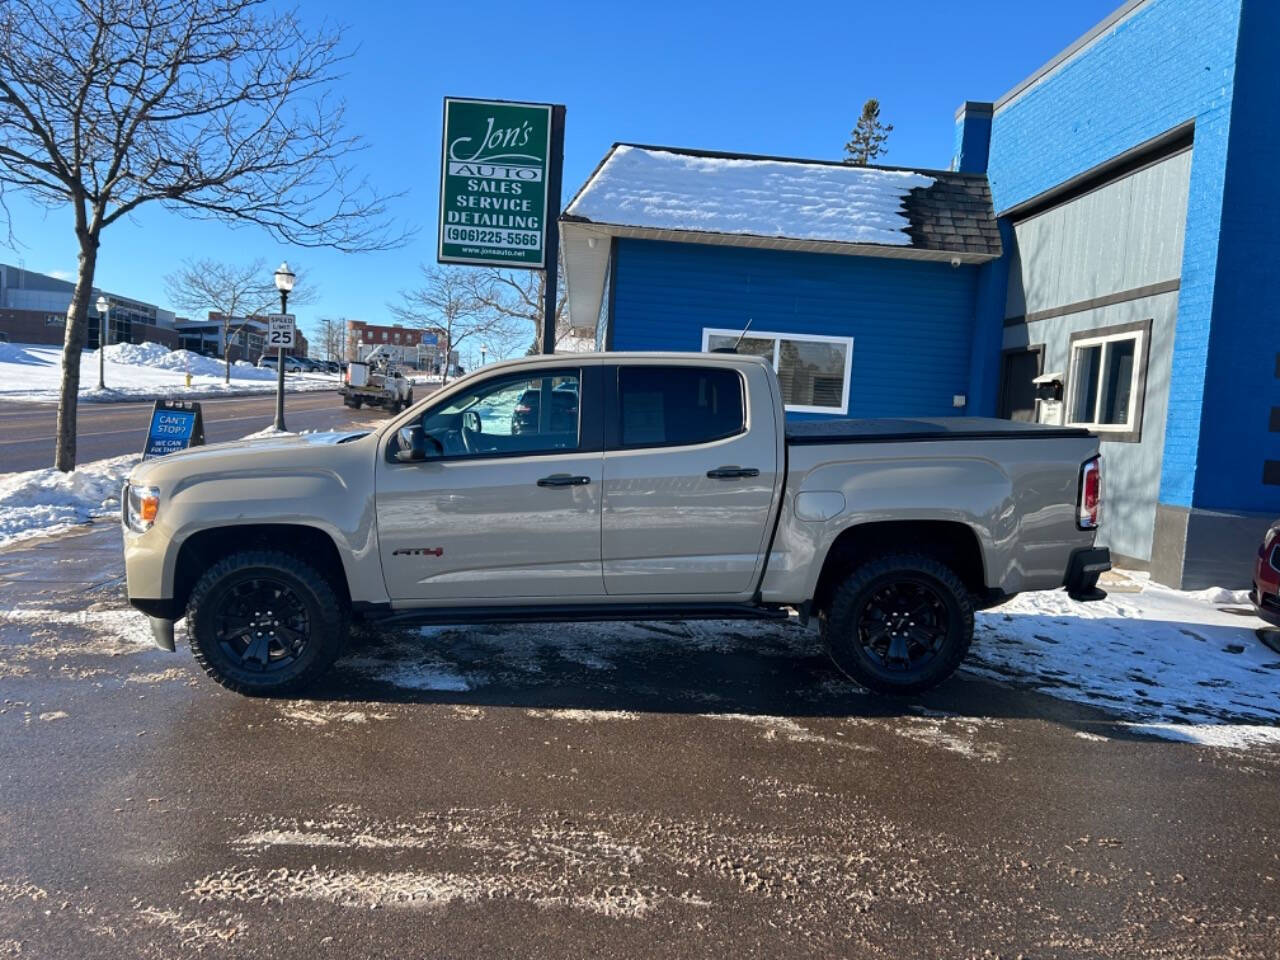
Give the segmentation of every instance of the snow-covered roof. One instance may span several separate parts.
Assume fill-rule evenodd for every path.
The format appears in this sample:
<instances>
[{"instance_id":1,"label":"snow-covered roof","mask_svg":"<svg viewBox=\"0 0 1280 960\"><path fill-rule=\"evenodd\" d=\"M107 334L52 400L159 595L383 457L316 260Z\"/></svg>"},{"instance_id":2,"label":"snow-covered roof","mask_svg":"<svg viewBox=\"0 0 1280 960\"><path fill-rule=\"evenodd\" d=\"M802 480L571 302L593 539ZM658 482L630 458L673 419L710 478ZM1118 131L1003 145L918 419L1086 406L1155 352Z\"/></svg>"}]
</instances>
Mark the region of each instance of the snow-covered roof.
<instances>
[{"instance_id":1,"label":"snow-covered roof","mask_svg":"<svg viewBox=\"0 0 1280 960\"><path fill-rule=\"evenodd\" d=\"M563 212L561 237L571 317L575 324L595 323L603 301L611 237L622 237L858 256L871 256L975 264L999 258L1001 245L986 175L942 171L850 166L842 163L744 155L616 143Z\"/></svg>"},{"instance_id":2,"label":"snow-covered roof","mask_svg":"<svg viewBox=\"0 0 1280 960\"><path fill-rule=\"evenodd\" d=\"M566 216L603 224L863 244L910 245L905 201L910 190L933 186L934 178L907 171L842 165L698 155L621 144L615 148L569 206Z\"/></svg>"}]
</instances>

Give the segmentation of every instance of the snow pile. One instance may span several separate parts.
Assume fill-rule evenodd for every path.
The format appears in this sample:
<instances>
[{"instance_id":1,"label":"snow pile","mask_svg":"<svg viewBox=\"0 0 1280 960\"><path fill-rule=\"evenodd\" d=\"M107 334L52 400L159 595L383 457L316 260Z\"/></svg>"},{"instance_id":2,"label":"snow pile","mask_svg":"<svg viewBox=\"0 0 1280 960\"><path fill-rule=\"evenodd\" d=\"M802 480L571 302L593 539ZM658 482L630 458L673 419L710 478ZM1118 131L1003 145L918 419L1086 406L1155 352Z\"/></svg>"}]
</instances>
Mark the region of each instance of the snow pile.
<instances>
[{"instance_id":1,"label":"snow pile","mask_svg":"<svg viewBox=\"0 0 1280 960\"><path fill-rule=\"evenodd\" d=\"M903 202L911 189L931 187L933 178L908 172L839 165L767 160L699 157L620 144L571 205L566 214L599 223L654 228L883 245L910 245Z\"/></svg>"},{"instance_id":2,"label":"snow pile","mask_svg":"<svg viewBox=\"0 0 1280 960\"><path fill-rule=\"evenodd\" d=\"M99 517L119 515L121 487L129 472L140 459L140 455L133 454L87 464L70 473L64 473L52 468L0 475L0 547L33 537L55 534Z\"/></svg>"},{"instance_id":3,"label":"snow pile","mask_svg":"<svg viewBox=\"0 0 1280 960\"><path fill-rule=\"evenodd\" d=\"M185 375L188 371L192 376L225 377L225 366L223 361L184 349L172 350L160 344L147 342L142 344L113 344L106 347L105 356L111 363L149 367L154 369L173 371ZM238 362L233 364L233 377L239 379L275 381L276 371L258 368L251 364Z\"/></svg>"},{"instance_id":4,"label":"snow pile","mask_svg":"<svg viewBox=\"0 0 1280 960\"><path fill-rule=\"evenodd\" d=\"M129 344L109 344L104 350L106 390L97 390L99 353L87 350L82 353L80 375L81 399L95 401L133 400L180 396L189 397L269 392L275 388L276 372L246 364L232 364L231 383L227 385L222 361L184 350L172 351L157 343ZM61 373L61 347L49 345L0 344L0 399L30 402L58 402ZM285 388L291 392L336 389L339 378L328 373L288 374ZM193 378L190 387L185 383L188 370Z\"/></svg>"},{"instance_id":5,"label":"snow pile","mask_svg":"<svg viewBox=\"0 0 1280 960\"><path fill-rule=\"evenodd\" d=\"M1217 589L1184 593L1149 583L1137 593L1112 592L1104 601L1077 604L1062 591L1025 594L998 608L977 615L977 628L966 670L1031 686L1043 693L1104 708L1136 723L1135 730L1176 739L1218 745L1246 746L1263 741L1280 744L1280 656L1261 643L1255 632L1264 625L1252 615L1245 592Z\"/></svg>"}]
</instances>

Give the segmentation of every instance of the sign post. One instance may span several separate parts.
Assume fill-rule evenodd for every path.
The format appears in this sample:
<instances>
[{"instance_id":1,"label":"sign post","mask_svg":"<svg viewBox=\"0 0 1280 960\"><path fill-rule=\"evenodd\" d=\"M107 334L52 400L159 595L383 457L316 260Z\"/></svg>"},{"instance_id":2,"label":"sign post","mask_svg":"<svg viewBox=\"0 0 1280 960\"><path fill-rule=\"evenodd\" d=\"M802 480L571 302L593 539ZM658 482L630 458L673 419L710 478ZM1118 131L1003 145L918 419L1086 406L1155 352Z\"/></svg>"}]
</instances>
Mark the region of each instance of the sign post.
<instances>
[{"instance_id":1,"label":"sign post","mask_svg":"<svg viewBox=\"0 0 1280 960\"><path fill-rule=\"evenodd\" d=\"M286 314L268 315L267 348L275 347L277 351L277 376L276 429L284 430L284 389L285 367L285 350L294 348L295 343L296 325L295 316Z\"/></svg>"},{"instance_id":2,"label":"sign post","mask_svg":"<svg viewBox=\"0 0 1280 960\"><path fill-rule=\"evenodd\" d=\"M560 213L565 107L560 105L454 98L445 99L437 260L446 263L543 270L545 274L543 305L543 353L554 353L556 292L558 279L558 218Z\"/></svg>"},{"instance_id":3,"label":"sign post","mask_svg":"<svg viewBox=\"0 0 1280 960\"><path fill-rule=\"evenodd\" d=\"M204 444L204 433L200 403L195 401L155 400L143 456L144 460Z\"/></svg>"}]
</instances>

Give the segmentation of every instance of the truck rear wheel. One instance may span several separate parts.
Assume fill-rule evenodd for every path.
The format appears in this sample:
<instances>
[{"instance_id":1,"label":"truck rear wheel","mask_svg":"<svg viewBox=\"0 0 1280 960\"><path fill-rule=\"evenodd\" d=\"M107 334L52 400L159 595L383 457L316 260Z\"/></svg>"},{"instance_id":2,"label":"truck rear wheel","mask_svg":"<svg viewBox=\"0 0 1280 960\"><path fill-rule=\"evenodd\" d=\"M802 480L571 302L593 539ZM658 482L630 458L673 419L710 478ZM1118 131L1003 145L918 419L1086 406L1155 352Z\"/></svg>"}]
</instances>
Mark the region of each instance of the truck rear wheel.
<instances>
[{"instance_id":1,"label":"truck rear wheel","mask_svg":"<svg viewBox=\"0 0 1280 960\"><path fill-rule=\"evenodd\" d=\"M933 688L953 675L969 649L973 632L973 610L966 587L949 567L928 555L903 553L881 556L856 567L836 588L820 620L823 641L835 665L850 678L868 689L887 694L912 694Z\"/></svg>"},{"instance_id":2,"label":"truck rear wheel","mask_svg":"<svg viewBox=\"0 0 1280 960\"><path fill-rule=\"evenodd\" d=\"M309 685L327 670L342 651L347 636L349 615L346 605L325 576L300 558L282 551L248 550L229 555L209 568L194 586L187 607L187 620L193 654L205 672L223 686L242 694L257 696L293 694Z\"/></svg>"}]
</instances>

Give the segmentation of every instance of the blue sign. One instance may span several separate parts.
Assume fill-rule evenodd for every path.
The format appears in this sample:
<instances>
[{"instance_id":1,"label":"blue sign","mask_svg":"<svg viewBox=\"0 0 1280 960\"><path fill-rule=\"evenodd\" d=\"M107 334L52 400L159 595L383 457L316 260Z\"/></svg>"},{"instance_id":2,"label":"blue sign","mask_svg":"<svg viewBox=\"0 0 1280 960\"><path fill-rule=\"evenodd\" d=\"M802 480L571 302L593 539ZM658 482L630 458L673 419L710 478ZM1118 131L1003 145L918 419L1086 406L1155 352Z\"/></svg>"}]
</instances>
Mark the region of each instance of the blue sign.
<instances>
[{"instance_id":1,"label":"blue sign","mask_svg":"<svg viewBox=\"0 0 1280 960\"><path fill-rule=\"evenodd\" d=\"M187 401L157 400L153 409L143 459L161 456L186 449L191 446L204 445L204 433L199 402Z\"/></svg>"},{"instance_id":2,"label":"blue sign","mask_svg":"<svg viewBox=\"0 0 1280 960\"><path fill-rule=\"evenodd\" d=\"M438 345L438 335L434 333L423 333L421 336L421 345L434 347Z\"/></svg>"}]
</instances>

